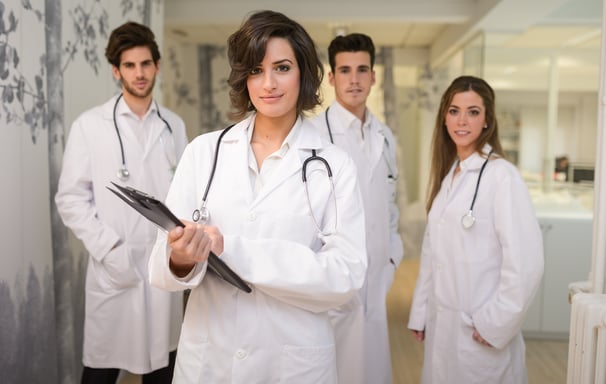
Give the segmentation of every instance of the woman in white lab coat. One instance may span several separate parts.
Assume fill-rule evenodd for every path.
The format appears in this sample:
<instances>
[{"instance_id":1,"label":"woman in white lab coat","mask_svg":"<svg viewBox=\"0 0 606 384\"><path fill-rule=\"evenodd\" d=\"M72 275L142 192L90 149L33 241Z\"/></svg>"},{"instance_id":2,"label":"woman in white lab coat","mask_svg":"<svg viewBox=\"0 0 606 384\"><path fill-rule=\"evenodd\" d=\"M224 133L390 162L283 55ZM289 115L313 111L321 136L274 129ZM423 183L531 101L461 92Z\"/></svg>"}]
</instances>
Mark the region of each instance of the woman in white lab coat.
<instances>
[{"instance_id":1,"label":"woman in white lab coat","mask_svg":"<svg viewBox=\"0 0 606 384\"><path fill-rule=\"evenodd\" d=\"M408 326L419 341L426 340L422 383L526 383L525 348L521 330L527 311L539 285L543 270L543 250L541 233L526 186L517 169L505 159L498 137L494 92L484 80L469 76L463 76L454 80L443 95L433 137L433 155L427 207L429 212L422 251L420 271L414 294Z\"/></svg>"},{"instance_id":2,"label":"woman in white lab coat","mask_svg":"<svg viewBox=\"0 0 606 384\"><path fill-rule=\"evenodd\" d=\"M221 139L217 131L200 136L186 148L167 198L167 206L187 224L166 234L160 233L150 263L150 277L153 285L170 290L191 289L180 340L174 377L176 383L337 383L334 337L327 311L348 301L363 284L367 263L365 253L364 217L354 162L341 150L322 139L302 114L319 104L318 90L323 72L313 41L300 25L282 14L271 11L261 11L251 15L229 39L228 54L232 69L230 79L232 105L240 116L253 112L230 129ZM251 294L238 289L208 271L208 251L212 251L252 287ZM206 224L190 222L192 211L200 207L214 164L216 168L206 201L211 217ZM325 159L332 171L334 194L326 167L320 159L309 161L306 170L308 194L302 180L302 165L314 152Z\"/></svg>"}]
</instances>

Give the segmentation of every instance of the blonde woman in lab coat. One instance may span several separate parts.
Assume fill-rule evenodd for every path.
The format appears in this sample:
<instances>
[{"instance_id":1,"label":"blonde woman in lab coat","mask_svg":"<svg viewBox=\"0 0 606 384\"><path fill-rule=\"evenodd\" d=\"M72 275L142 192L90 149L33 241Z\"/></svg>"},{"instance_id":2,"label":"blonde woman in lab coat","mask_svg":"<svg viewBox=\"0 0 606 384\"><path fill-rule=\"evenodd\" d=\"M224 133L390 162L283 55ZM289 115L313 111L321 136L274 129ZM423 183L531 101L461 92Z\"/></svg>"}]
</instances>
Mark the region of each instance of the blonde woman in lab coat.
<instances>
[{"instance_id":1,"label":"blonde woman in lab coat","mask_svg":"<svg viewBox=\"0 0 606 384\"><path fill-rule=\"evenodd\" d=\"M177 355L174 383L337 383L334 334L327 311L349 301L363 284L366 270L364 217L354 162L341 150L320 136L302 114L319 104L318 90L323 72L313 41L301 26L281 13L262 11L251 15L228 40L228 56L231 67L229 81L232 104L238 115L245 118L235 125L220 139L220 132L205 134L194 140L185 150L167 197L167 205L187 226L159 235L150 263L152 285L169 290L193 289L188 302ZM252 286L251 294L240 290L211 274L206 267L210 250ZM216 168L206 201L211 219L205 224L189 221L194 210L199 208L214 164ZM318 159L309 162L306 170L308 194L302 180L302 165L314 153L326 160L333 173L334 195L326 166Z\"/></svg>"},{"instance_id":2,"label":"blonde woman in lab coat","mask_svg":"<svg viewBox=\"0 0 606 384\"><path fill-rule=\"evenodd\" d=\"M421 264L408 324L417 340L425 341L422 383L526 383L525 346L521 332L526 313L538 288L543 272L543 250L541 233L526 186L517 169L505 159L498 137L494 92L484 80L468 75L454 80L442 97L433 138L432 161L427 208L429 212L421 256Z\"/></svg>"}]
</instances>

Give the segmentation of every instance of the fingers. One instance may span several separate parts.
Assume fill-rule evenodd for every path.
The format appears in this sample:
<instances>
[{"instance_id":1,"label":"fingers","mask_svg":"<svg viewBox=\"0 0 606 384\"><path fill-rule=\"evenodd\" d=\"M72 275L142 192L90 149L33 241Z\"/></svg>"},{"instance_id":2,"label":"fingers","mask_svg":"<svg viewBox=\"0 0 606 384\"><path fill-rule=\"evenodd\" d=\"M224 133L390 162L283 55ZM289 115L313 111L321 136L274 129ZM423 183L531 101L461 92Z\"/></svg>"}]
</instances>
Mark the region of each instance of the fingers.
<instances>
[{"instance_id":1,"label":"fingers","mask_svg":"<svg viewBox=\"0 0 606 384\"><path fill-rule=\"evenodd\" d=\"M490 347L492 347L493 346L489 343L483 338L482 337L477 330L474 329L472 337L474 341L475 341L483 345Z\"/></svg>"},{"instance_id":2,"label":"fingers","mask_svg":"<svg viewBox=\"0 0 606 384\"><path fill-rule=\"evenodd\" d=\"M206 261L210 251L211 241L210 236L206 233L203 225L191 222L186 222L184 228L178 227L169 232L168 239L169 244L172 250L171 254L171 258L174 263L183 265Z\"/></svg>"},{"instance_id":3,"label":"fingers","mask_svg":"<svg viewBox=\"0 0 606 384\"><path fill-rule=\"evenodd\" d=\"M424 339L424 331L412 330L411 331L414 337L418 342L422 342Z\"/></svg>"}]
</instances>

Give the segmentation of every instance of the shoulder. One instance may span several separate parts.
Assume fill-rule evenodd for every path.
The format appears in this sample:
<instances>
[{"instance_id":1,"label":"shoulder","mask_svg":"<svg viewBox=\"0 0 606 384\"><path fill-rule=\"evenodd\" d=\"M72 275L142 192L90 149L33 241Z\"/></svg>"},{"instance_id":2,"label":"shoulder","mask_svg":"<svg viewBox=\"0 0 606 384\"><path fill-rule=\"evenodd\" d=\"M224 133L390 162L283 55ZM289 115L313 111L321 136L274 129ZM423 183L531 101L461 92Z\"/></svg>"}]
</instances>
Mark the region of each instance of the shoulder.
<instances>
[{"instance_id":1,"label":"shoulder","mask_svg":"<svg viewBox=\"0 0 606 384\"><path fill-rule=\"evenodd\" d=\"M507 160L501 157L497 157L489 161L488 166L489 164L490 169L490 173L495 179L498 184L502 184L506 183L511 184L517 184L527 186L523 179L518 169L514 164ZM488 175L489 171L486 168L486 172Z\"/></svg>"},{"instance_id":2,"label":"shoulder","mask_svg":"<svg viewBox=\"0 0 606 384\"><path fill-rule=\"evenodd\" d=\"M179 127L179 129L183 129L185 128L185 124L183 119L176 113L161 105L158 106L161 117L168 121L171 125L172 128L172 126Z\"/></svg>"},{"instance_id":3,"label":"shoulder","mask_svg":"<svg viewBox=\"0 0 606 384\"><path fill-rule=\"evenodd\" d=\"M113 98L103 104L94 106L82 112L74 119L70 128L70 132L75 131L91 132L98 133L100 125L105 124L112 127L112 119L113 103L115 102L115 98Z\"/></svg>"}]
</instances>

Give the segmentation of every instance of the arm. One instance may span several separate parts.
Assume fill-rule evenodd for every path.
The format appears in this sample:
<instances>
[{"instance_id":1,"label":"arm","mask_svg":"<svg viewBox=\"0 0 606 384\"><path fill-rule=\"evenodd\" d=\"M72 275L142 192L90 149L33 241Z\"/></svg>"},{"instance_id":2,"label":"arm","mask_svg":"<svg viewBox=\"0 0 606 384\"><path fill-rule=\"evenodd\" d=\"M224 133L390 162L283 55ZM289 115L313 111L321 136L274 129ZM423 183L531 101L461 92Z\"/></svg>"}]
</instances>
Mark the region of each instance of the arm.
<instances>
[{"instance_id":1,"label":"arm","mask_svg":"<svg viewBox=\"0 0 606 384\"><path fill-rule=\"evenodd\" d=\"M103 222L99 218L93 190L92 167L90 154L91 152L83 132L83 121L79 118L71 128L64 155L62 170L55 199L58 211L63 221L84 244L90 255L98 261L102 261L105 256L121 242L120 236L110 227Z\"/></svg>"},{"instance_id":2,"label":"arm","mask_svg":"<svg viewBox=\"0 0 606 384\"><path fill-rule=\"evenodd\" d=\"M426 226L424 237L420 262L419 274L416 283L410 313L408 324L408 328L410 329L418 336L414 331L423 332L423 340L428 308L428 301L431 293L432 281L431 258L431 244L429 232L429 228Z\"/></svg>"},{"instance_id":3,"label":"arm","mask_svg":"<svg viewBox=\"0 0 606 384\"><path fill-rule=\"evenodd\" d=\"M237 235L225 235L225 252L221 256L228 264L233 266L242 277L253 284L256 289L288 304L312 311L325 311L347 302L363 284L367 268L363 207L358 186L355 166L350 158L338 157L339 164L333 159L328 159L332 168L337 202L336 231L333 231L335 215L331 199L326 205L327 211L318 217L325 216L323 232L334 232L327 235L318 235L323 244L319 250L312 249L309 245L283 238L270 238L263 236L256 238L248 238ZM301 230L308 231L313 224L306 218Z\"/></svg>"},{"instance_id":4,"label":"arm","mask_svg":"<svg viewBox=\"0 0 606 384\"><path fill-rule=\"evenodd\" d=\"M492 299L473 314L473 322L482 339L486 341L497 348L502 348L520 331L528 308L532 302L541 280L544 266L542 236L527 189L522 179L511 171L508 177L500 177L500 181L495 189L494 208L494 224L502 254L502 262L497 290Z\"/></svg>"},{"instance_id":5,"label":"arm","mask_svg":"<svg viewBox=\"0 0 606 384\"><path fill-rule=\"evenodd\" d=\"M397 165L395 148L396 148L395 140L390 130L387 130L386 139L388 144L385 149L388 162L390 163L390 169L393 174L390 181L391 185L387 186L392 188L389 201L390 245L389 249L390 260L396 269L403 259L404 253L403 245L399 230L400 212L397 204L398 196L398 186L405 186L405 183L398 183L398 181L402 176L398 169Z\"/></svg>"}]
</instances>

